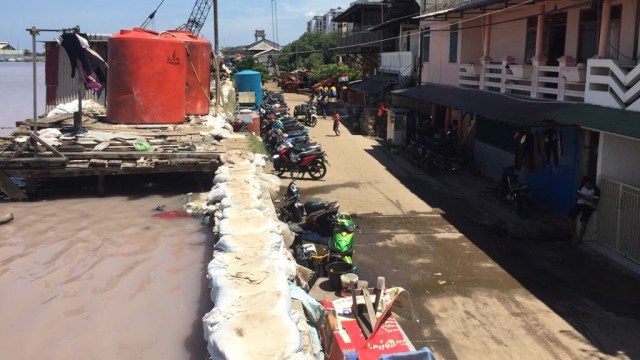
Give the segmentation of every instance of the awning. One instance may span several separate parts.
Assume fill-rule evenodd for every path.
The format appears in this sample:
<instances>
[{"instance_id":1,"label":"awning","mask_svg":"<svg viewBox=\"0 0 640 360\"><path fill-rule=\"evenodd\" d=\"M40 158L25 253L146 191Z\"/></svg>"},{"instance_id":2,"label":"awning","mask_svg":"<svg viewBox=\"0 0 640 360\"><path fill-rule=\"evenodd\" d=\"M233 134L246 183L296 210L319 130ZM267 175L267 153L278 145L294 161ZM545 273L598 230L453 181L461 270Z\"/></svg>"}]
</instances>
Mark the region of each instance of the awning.
<instances>
[{"instance_id":1,"label":"awning","mask_svg":"<svg viewBox=\"0 0 640 360\"><path fill-rule=\"evenodd\" d=\"M445 106L490 118L497 121L501 121L519 125L532 125L543 120L546 113L564 108L572 105L567 103L520 97L481 90L466 89L457 87L432 84L426 84L416 87L392 91L393 95L411 98L426 102Z\"/></svg>"},{"instance_id":2,"label":"awning","mask_svg":"<svg viewBox=\"0 0 640 360\"><path fill-rule=\"evenodd\" d=\"M640 112L630 111L585 104L576 104L569 107L546 113L545 116L548 120L552 120L561 123L575 125L587 129L609 133L637 139L640 139Z\"/></svg>"},{"instance_id":3,"label":"awning","mask_svg":"<svg viewBox=\"0 0 640 360\"><path fill-rule=\"evenodd\" d=\"M398 79L398 75L379 75L364 80L359 82L353 83L349 85L349 90L361 92L369 94L374 94L382 92L386 86L397 83Z\"/></svg>"}]
</instances>

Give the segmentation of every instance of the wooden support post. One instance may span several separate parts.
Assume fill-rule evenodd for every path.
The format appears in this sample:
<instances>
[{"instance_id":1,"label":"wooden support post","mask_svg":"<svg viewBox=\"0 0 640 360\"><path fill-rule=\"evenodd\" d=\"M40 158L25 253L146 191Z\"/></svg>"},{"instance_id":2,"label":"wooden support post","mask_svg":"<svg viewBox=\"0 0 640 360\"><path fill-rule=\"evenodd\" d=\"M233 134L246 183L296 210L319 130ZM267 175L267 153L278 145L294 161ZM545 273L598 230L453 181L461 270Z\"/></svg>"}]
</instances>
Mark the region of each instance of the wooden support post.
<instances>
[{"instance_id":1,"label":"wooden support post","mask_svg":"<svg viewBox=\"0 0 640 360\"><path fill-rule=\"evenodd\" d=\"M54 148L41 139L34 133L33 132L30 136L31 139L36 142L41 144L48 150L60 157L65 158L65 156ZM35 149L35 144L34 147Z\"/></svg>"},{"instance_id":2,"label":"wooden support post","mask_svg":"<svg viewBox=\"0 0 640 360\"><path fill-rule=\"evenodd\" d=\"M37 178L35 177L26 177L25 180L25 189L27 194L30 195L35 195L37 192Z\"/></svg>"},{"instance_id":3,"label":"wooden support post","mask_svg":"<svg viewBox=\"0 0 640 360\"><path fill-rule=\"evenodd\" d=\"M4 172L0 169L0 189L8 195L12 199L18 201L23 201L28 199L27 195L18 188Z\"/></svg>"},{"instance_id":4,"label":"wooden support post","mask_svg":"<svg viewBox=\"0 0 640 360\"><path fill-rule=\"evenodd\" d=\"M99 196L104 196L106 193L106 182L105 175L98 175L98 192Z\"/></svg>"}]
</instances>

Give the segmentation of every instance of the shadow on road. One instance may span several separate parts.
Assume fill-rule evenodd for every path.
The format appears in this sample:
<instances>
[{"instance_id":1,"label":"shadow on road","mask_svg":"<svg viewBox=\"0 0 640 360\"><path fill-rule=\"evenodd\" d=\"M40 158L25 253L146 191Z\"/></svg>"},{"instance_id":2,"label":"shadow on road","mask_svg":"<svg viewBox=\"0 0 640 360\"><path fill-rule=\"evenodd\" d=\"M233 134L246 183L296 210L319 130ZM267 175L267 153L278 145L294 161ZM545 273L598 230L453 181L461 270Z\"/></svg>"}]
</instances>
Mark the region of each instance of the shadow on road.
<instances>
[{"instance_id":1,"label":"shadow on road","mask_svg":"<svg viewBox=\"0 0 640 360\"><path fill-rule=\"evenodd\" d=\"M629 340L628 333L640 330L640 278L594 250L584 246L574 246L558 238L508 238L502 226L478 222L477 218L485 218L487 209L499 209L488 203L496 202L485 179L465 173L448 175L444 178L411 175L406 171L396 171L400 167L405 169L413 166L399 154L392 154L386 146L380 145L367 152L382 164L413 193L434 208L441 208L441 216L531 293L583 335L591 344L602 352L614 356L624 354L630 358L640 358L640 348L637 343ZM541 218L534 216L527 220L515 219L516 214L500 213L505 222L527 227L541 227ZM434 333L430 340L423 337L416 342L427 342L439 337ZM615 321L598 321L604 316ZM413 292L419 297L427 297L423 293ZM422 333L422 328L407 331Z\"/></svg>"}]
</instances>

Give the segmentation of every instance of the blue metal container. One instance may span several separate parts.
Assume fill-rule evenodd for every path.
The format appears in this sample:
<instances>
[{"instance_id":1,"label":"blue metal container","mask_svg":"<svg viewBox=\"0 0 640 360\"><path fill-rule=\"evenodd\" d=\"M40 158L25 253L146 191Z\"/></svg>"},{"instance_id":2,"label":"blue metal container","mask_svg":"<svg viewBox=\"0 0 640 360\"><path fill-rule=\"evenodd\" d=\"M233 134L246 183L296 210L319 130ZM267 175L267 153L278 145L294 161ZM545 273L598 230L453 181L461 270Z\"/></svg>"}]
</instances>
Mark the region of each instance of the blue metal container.
<instances>
[{"instance_id":1,"label":"blue metal container","mask_svg":"<svg viewBox=\"0 0 640 360\"><path fill-rule=\"evenodd\" d=\"M236 90L239 92L255 92L256 105L262 105L262 91L261 74L258 72L250 70L244 70L234 74L234 78L236 85Z\"/></svg>"}]
</instances>

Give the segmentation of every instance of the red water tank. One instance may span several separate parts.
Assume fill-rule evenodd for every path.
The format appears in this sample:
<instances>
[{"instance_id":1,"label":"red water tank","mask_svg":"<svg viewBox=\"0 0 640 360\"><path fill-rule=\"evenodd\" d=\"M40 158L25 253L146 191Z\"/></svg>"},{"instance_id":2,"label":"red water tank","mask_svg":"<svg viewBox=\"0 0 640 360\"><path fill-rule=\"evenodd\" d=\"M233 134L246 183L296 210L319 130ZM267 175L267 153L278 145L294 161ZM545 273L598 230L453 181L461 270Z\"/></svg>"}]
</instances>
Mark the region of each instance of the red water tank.
<instances>
[{"instance_id":1,"label":"red water tank","mask_svg":"<svg viewBox=\"0 0 640 360\"><path fill-rule=\"evenodd\" d=\"M135 28L131 30L124 30L108 39L108 63L109 67L107 79L107 121L120 124L154 124L183 123L185 118L186 51L183 41L168 33L159 33L145 29Z\"/></svg>"},{"instance_id":2,"label":"red water tank","mask_svg":"<svg viewBox=\"0 0 640 360\"><path fill-rule=\"evenodd\" d=\"M186 63L186 89L185 112L188 115L205 115L209 113L210 95L211 67L211 43L202 37L195 35L188 31L176 30L167 31L184 41L187 52Z\"/></svg>"}]
</instances>

